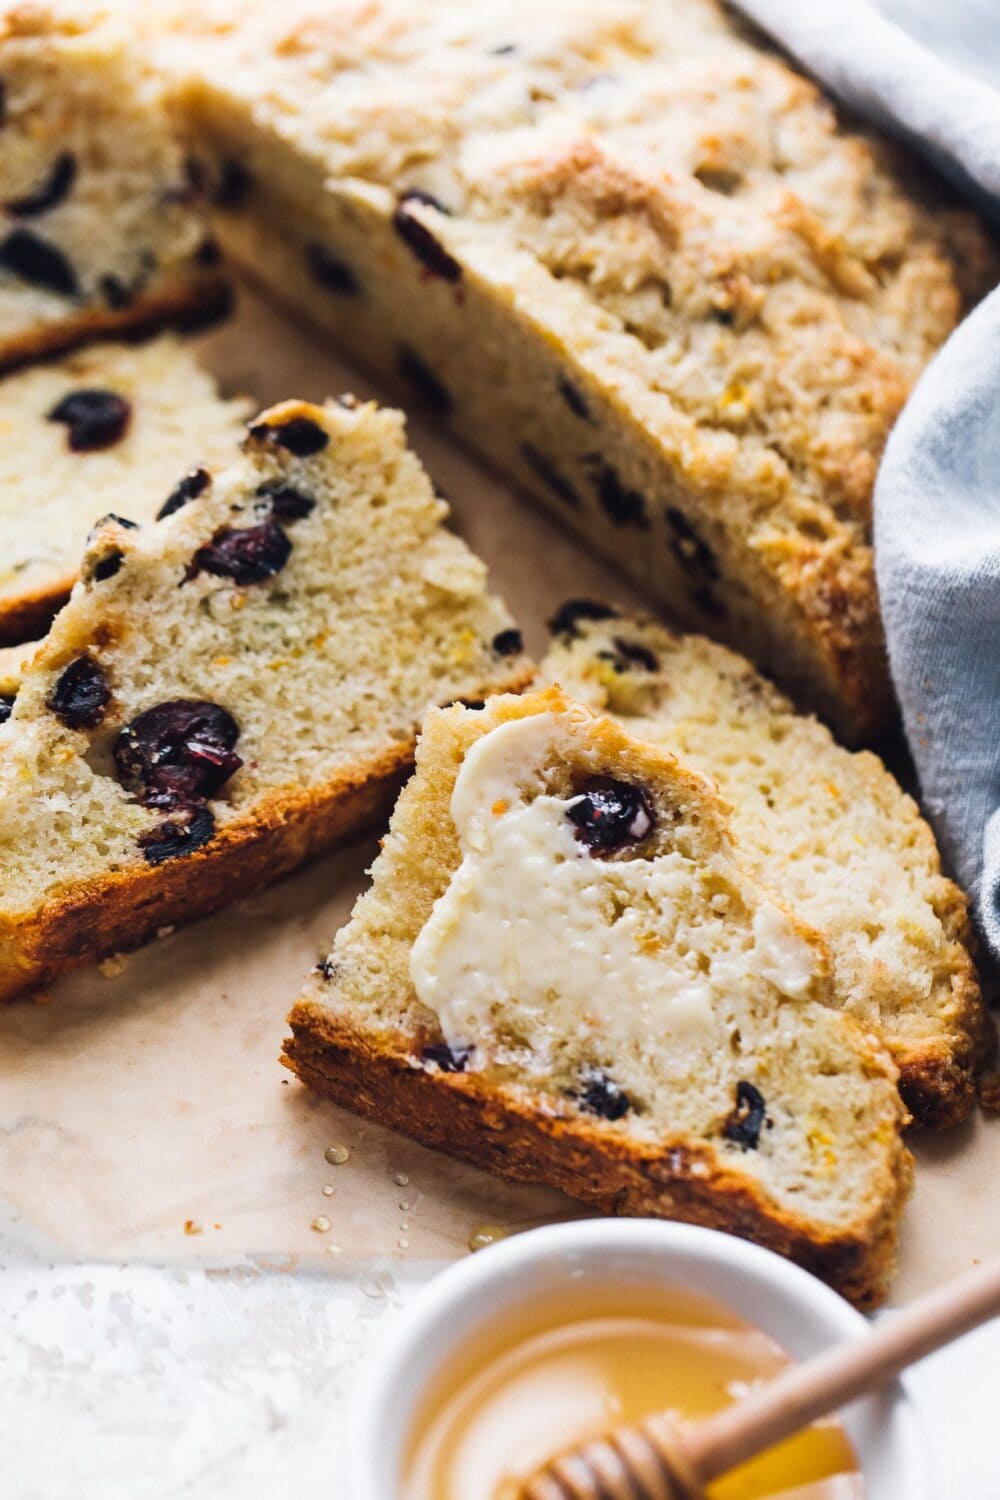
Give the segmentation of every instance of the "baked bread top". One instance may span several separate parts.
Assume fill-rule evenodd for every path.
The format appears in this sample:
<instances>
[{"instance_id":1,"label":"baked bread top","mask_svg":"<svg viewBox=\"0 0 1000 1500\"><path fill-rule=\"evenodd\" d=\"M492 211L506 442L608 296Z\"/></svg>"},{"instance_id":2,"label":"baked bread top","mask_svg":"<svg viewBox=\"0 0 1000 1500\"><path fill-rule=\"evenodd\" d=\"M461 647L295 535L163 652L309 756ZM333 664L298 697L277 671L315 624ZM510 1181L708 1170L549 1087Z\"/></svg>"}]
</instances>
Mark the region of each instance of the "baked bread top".
<instances>
[{"instance_id":1,"label":"baked bread top","mask_svg":"<svg viewBox=\"0 0 1000 1500\"><path fill-rule=\"evenodd\" d=\"M479 712L458 706L428 715L418 749L416 773L402 793L366 892L293 1012L292 1066L303 1056L321 1083L326 1066L345 1079L337 1097L350 1103L352 1062L362 1109L380 1115L367 1062L392 1058L421 1079L402 1127L422 1136L467 1094L484 1102L491 1119L477 1141L433 1127L436 1143L505 1170L504 1131L529 1118L544 1144L523 1172L585 1196L614 1199L616 1162L640 1163L647 1188L641 1211L700 1218L787 1248L791 1237L805 1258L852 1245L857 1258L845 1285L862 1300L883 1283L908 1172L895 1070L876 1038L830 1006L832 979L825 942L745 875L718 794L670 756L552 690L492 700ZM689 1203L684 1184L701 1181L701 1207Z\"/></svg>"},{"instance_id":2,"label":"baked bread top","mask_svg":"<svg viewBox=\"0 0 1000 1500\"><path fill-rule=\"evenodd\" d=\"M249 400L223 400L211 376L175 336L166 335L142 345L98 345L0 380L0 643L40 637L72 586L91 526L110 512L141 525L154 519L165 498L192 467L227 463L252 409Z\"/></svg>"},{"instance_id":3,"label":"baked bread top","mask_svg":"<svg viewBox=\"0 0 1000 1500\"><path fill-rule=\"evenodd\" d=\"M269 860L287 870L282 829L304 858L330 822L329 808L369 781L389 780L389 793L412 755L414 735L427 705L521 683L528 674L519 636L503 604L486 592L486 567L441 524L448 510L405 441L402 415L368 405L286 403L265 412L251 424L234 462L222 470L196 469L164 499L164 519L134 530L110 516L93 534L75 590L25 672L8 720L0 726L0 858L5 874L0 909L0 996L31 982L50 958L38 935L51 925L50 947L63 949L79 908L111 906L148 885L152 906L161 870L179 861L195 894L216 851L243 841L245 863L252 864L254 837L267 833ZM81 953L89 951L86 922L78 935Z\"/></svg>"},{"instance_id":4,"label":"baked bread top","mask_svg":"<svg viewBox=\"0 0 1000 1500\"><path fill-rule=\"evenodd\" d=\"M166 322L194 323L224 309L229 294L193 181L153 82L129 44L132 25L109 6L89 3L7 0L0 11L0 368L98 335Z\"/></svg>"},{"instance_id":5,"label":"baked bread top","mask_svg":"<svg viewBox=\"0 0 1000 1500\"><path fill-rule=\"evenodd\" d=\"M833 956L838 1003L882 1034L901 1068L903 1095L918 1122L949 1125L967 1114L975 1099L975 1071L987 1047L988 1023L969 946L971 936L965 897L942 873L934 837L918 808L874 754L843 750L819 721L802 715L742 657L700 636L675 634L657 623L589 601L569 601L554 617L555 634L540 674L597 711L611 713L637 737L673 751L684 763L713 781L729 805L733 834L756 875L826 936Z\"/></svg>"},{"instance_id":6,"label":"baked bread top","mask_svg":"<svg viewBox=\"0 0 1000 1500\"><path fill-rule=\"evenodd\" d=\"M768 51L713 0L552 0L546 4L399 0L295 0L277 10L248 4L196 6L165 0L178 28L164 55L209 131L242 108L230 135L245 184L258 168L271 192L295 200L295 171L275 175L269 135L320 167L331 191L381 206L433 277L480 277L613 400L641 446L652 441L707 524L740 537L769 580L759 607L800 614L817 639L833 688L814 671L813 695L855 737L890 713L870 544L870 502L875 472L889 429L916 374L992 277L993 253L972 214L948 205L885 142L843 127L816 88Z\"/></svg>"}]
</instances>

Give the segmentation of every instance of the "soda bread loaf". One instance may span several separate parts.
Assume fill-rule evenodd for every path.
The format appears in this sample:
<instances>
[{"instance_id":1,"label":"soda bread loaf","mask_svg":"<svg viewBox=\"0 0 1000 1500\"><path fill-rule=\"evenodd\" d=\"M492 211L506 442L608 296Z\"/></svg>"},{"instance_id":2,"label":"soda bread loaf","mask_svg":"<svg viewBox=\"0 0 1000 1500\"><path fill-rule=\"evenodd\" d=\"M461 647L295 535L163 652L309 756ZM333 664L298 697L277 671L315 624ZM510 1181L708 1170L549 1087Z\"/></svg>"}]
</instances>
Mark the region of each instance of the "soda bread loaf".
<instances>
[{"instance_id":1,"label":"soda bread loaf","mask_svg":"<svg viewBox=\"0 0 1000 1500\"><path fill-rule=\"evenodd\" d=\"M194 470L164 498L162 521L133 530L111 516L94 533L73 593L28 667L0 737L0 999L48 980L71 964L145 940L161 926L208 913L248 889L274 880L331 843L384 816L412 759L416 730L427 705L521 685L529 674L518 634L502 604L487 593L484 565L441 524L448 511L405 442L402 416L370 405L351 407L287 402L253 421L235 463L220 471Z\"/></svg>"},{"instance_id":2,"label":"soda bread loaf","mask_svg":"<svg viewBox=\"0 0 1000 1500\"><path fill-rule=\"evenodd\" d=\"M165 0L169 25L159 51L183 130L216 186L221 238L277 295L426 405L676 614L747 651L851 739L874 734L893 712L871 560L870 495L884 440L914 378L988 280L988 241L970 215L938 201L881 142L842 127L816 88L755 42L714 0L468 0L293 0L282 6Z\"/></svg>"},{"instance_id":3,"label":"soda bread loaf","mask_svg":"<svg viewBox=\"0 0 1000 1500\"><path fill-rule=\"evenodd\" d=\"M754 874L827 937L834 962L837 998L854 1016L879 1030L900 1067L903 1097L918 1122L944 1126L966 1117L975 1099L975 1070L985 1054L989 1024L969 950L970 931L965 898L942 873L934 837L915 805L874 754L841 749L821 723L797 714L790 703L743 658L699 636L681 636L640 617L621 616L604 605L572 600L555 615L553 644L541 667L542 676L595 710L614 715L635 736L670 750L689 766L714 781L730 808L733 833Z\"/></svg>"},{"instance_id":4,"label":"soda bread loaf","mask_svg":"<svg viewBox=\"0 0 1000 1500\"><path fill-rule=\"evenodd\" d=\"M895 1068L876 1036L832 1007L834 981L824 941L745 874L717 793L668 754L552 690L492 699L479 711L457 706L428 715L418 747L416 773L401 795L366 892L292 1011L285 1060L304 1082L342 1104L505 1175L548 1183L607 1211L681 1218L746 1235L800 1261L863 1306L879 1299L892 1266L897 1221L910 1176Z\"/></svg>"},{"instance_id":5,"label":"soda bread loaf","mask_svg":"<svg viewBox=\"0 0 1000 1500\"><path fill-rule=\"evenodd\" d=\"M141 524L153 520L164 499L197 459L210 467L228 459L252 406L246 400L222 400L212 378L176 336L164 335L144 345L98 345L0 380L0 643L13 643L41 635L71 589L90 527L109 511Z\"/></svg>"},{"instance_id":6,"label":"soda bread loaf","mask_svg":"<svg viewBox=\"0 0 1000 1500\"><path fill-rule=\"evenodd\" d=\"M170 322L192 325L225 310L228 286L220 271L218 245L209 233L189 168L151 83L128 48L131 25L127 17L119 25L103 7L73 1L0 4L0 369L87 338Z\"/></svg>"}]
</instances>

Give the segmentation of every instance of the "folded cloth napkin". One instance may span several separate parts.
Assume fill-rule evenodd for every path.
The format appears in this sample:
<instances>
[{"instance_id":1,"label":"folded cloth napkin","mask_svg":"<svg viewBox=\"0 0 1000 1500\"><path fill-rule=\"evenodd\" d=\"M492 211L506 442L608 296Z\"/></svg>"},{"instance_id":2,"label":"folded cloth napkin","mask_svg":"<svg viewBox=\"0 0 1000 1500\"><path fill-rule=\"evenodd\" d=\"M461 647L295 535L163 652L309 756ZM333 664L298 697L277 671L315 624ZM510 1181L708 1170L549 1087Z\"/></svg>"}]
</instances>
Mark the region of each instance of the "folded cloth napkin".
<instances>
[{"instance_id":1,"label":"folded cloth napkin","mask_svg":"<svg viewBox=\"0 0 1000 1500\"><path fill-rule=\"evenodd\" d=\"M973 897L980 930L995 959L1000 960L1000 289L968 317L925 371L892 434L878 475L875 497L876 567L892 671L928 814L935 823L947 859ZM1000 0L883 0L879 7L862 0L739 0L739 7L852 107L902 136L931 159L1000 227Z\"/></svg>"}]
</instances>

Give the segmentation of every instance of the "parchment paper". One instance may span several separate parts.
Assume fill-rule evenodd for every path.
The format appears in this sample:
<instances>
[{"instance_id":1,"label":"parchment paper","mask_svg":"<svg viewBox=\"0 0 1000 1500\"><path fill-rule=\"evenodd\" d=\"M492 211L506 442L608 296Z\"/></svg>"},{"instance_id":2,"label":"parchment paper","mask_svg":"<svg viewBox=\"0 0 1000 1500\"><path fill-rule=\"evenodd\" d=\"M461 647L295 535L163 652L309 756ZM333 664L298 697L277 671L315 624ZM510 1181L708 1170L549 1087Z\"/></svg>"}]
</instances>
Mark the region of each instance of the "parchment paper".
<instances>
[{"instance_id":1,"label":"parchment paper","mask_svg":"<svg viewBox=\"0 0 1000 1500\"><path fill-rule=\"evenodd\" d=\"M18 1004L0 1013L0 1199L6 1210L0 1254L42 1250L48 1260L315 1270L356 1281L369 1264L439 1263L467 1253L470 1235L485 1225L512 1230L582 1212L561 1195L499 1182L315 1100L277 1063L286 1014L301 982L362 889L375 845L366 842L340 851L291 880L117 962L82 971L57 985L41 1004ZM590 595L630 600L631 590L429 428L411 420L410 437L454 509L455 525L490 565L492 579L525 627L529 650L544 647L544 619L565 596ZM965 1128L915 1143L919 1164L916 1193L907 1214L895 1301L906 1299L1000 1248L1000 1201L991 1189L1000 1156L1000 1122L979 1116ZM365 378L333 359L328 348L247 291L237 321L201 341L206 358L228 391L247 390L264 404L284 397L373 392ZM331 1144L349 1148L348 1162L330 1166L323 1154Z\"/></svg>"}]
</instances>

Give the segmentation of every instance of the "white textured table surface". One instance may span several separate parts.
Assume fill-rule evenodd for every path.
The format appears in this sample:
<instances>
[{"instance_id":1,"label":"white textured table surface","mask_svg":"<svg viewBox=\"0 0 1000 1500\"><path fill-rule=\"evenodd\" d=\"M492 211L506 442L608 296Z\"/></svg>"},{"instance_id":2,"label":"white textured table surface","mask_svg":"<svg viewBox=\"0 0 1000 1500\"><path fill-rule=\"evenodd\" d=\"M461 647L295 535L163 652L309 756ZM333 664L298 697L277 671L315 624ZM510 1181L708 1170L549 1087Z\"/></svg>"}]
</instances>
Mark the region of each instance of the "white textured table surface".
<instances>
[{"instance_id":1,"label":"white textured table surface","mask_svg":"<svg viewBox=\"0 0 1000 1500\"><path fill-rule=\"evenodd\" d=\"M344 850L282 885L134 955L110 978L88 970L56 986L46 1006L14 1006L0 1016L0 1500L278 1500L341 1500L349 1400L365 1350L432 1272L462 1253L475 1226L495 1222L514 1230L576 1211L559 1195L505 1185L310 1099L276 1064L285 1014L301 980L360 890L371 844ZM459 528L486 560L536 651L544 641L542 621L571 594L628 600L629 589L417 421L413 441L454 507ZM906 1300L1000 1248L1000 1208L993 1196L1000 1122L981 1120L921 1146L915 1198L906 1216L896 1298ZM938 1465L934 1500L1000 1500L994 1409L1000 1362L1000 1324L927 1363L912 1379ZM294 394L313 397L367 385L251 296L237 321L205 342L209 358L231 389L250 389L262 403ZM324 1146L349 1142L353 1156L327 1199ZM320 1212L332 1219L326 1236L310 1227Z\"/></svg>"},{"instance_id":2,"label":"white textured table surface","mask_svg":"<svg viewBox=\"0 0 1000 1500\"><path fill-rule=\"evenodd\" d=\"M0 1493L8 1500L171 1500L188 1495L204 1500L346 1500L343 1473L345 1447L350 1441L349 1405L359 1370L387 1321L398 1315L432 1268L408 1265L404 1279L389 1263L375 1264L356 1278L243 1270L174 1272L136 1266L9 1267L0 1284L0 1300L7 1336L0 1347L0 1383L3 1405ZM1000 1490L996 1410L1000 1322L976 1333L918 1367L908 1380L933 1455L935 1500L997 1500Z\"/></svg>"}]
</instances>

